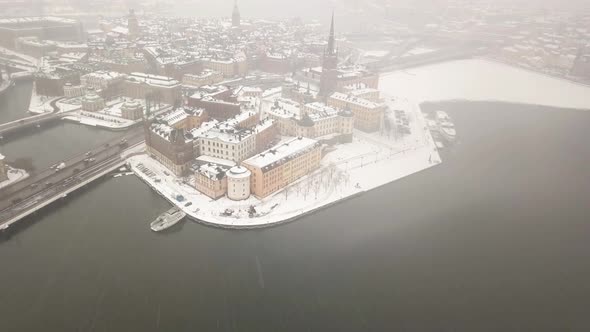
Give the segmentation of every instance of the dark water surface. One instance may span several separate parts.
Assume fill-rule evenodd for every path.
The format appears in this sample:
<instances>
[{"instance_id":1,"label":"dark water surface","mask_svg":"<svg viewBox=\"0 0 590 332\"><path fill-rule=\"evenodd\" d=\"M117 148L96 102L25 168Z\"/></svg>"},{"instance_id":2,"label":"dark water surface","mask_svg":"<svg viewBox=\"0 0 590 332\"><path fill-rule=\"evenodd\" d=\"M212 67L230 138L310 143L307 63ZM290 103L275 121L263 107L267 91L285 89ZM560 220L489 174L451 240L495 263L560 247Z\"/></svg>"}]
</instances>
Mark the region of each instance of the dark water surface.
<instances>
[{"instance_id":1,"label":"dark water surface","mask_svg":"<svg viewBox=\"0 0 590 332\"><path fill-rule=\"evenodd\" d=\"M33 84L32 82L24 81L25 82L20 82L2 94L0 94L0 123L8 122L20 119L32 115L27 113L29 106Z\"/></svg>"},{"instance_id":2,"label":"dark water surface","mask_svg":"<svg viewBox=\"0 0 590 332\"><path fill-rule=\"evenodd\" d=\"M89 150L111 139L119 136L125 133L89 127L65 121L59 121L55 123L44 123L41 128L30 128L21 133L12 134L0 140L0 153L6 156L7 160L13 161L19 158L32 158L35 169L40 170L48 167L60 161ZM0 96L0 123L8 122L33 115L27 112L31 94L32 82L20 82L4 95Z\"/></svg>"},{"instance_id":3,"label":"dark water surface","mask_svg":"<svg viewBox=\"0 0 590 332\"><path fill-rule=\"evenodd\" d=\"M587 136L590 131L590 113L494 103L450 103L425 106L429 109L447 109L455 121L461 141L443 156L443 164L287 225L256 231L218 230L187 221L164 235L149 231L149 222L169 205L133 176L107 179L68 199L63 205L39 214L17 232L3 236L0 246L0 331L586 331L590 330L590 150Z\"/></svg>"}]
</instances>

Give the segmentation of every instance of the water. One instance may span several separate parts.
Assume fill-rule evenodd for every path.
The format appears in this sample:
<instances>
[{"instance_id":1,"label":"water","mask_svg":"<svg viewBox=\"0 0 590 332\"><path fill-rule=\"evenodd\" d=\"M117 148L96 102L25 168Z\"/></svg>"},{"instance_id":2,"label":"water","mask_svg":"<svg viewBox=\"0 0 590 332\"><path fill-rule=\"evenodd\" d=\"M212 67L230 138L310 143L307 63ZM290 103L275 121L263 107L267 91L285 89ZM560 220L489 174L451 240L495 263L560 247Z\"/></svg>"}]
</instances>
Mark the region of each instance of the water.
<instances>
[{"instance_id":1,"label":"water","mask_svg":"<svg viewBox=\"0 0 590 332\"><path fill-rule=\"evenodd\" d=\"M210 228L188 221L161 235L149 231L149 222L170 206L134 176L110 178L68 199L62 206L39 214L0 244L1 273L0 312L2 331L473 331L587 331L590 327L587 313L590 306L590 264L588 260L590 229L590 177L588 173L590 154L585 135L590 129L590 113L519 105L459 102L425 105L429 109L447 109L455 120L461 141L443 156L445 163L287 225L257 231L235 231Z\"/></svg>"},{"instance_id":2,"label":"water","mask_svg":"<svg viewBox=\"0 0 590 332\"><path fill-rule=\"evenodd\" d=\"M27 113L33 84L32 82L24 81L25 82L20 82L0 96L0 123L8 122L20 119L32 115Z\"/></svg>"},{"instance_id":3,"label":"water","mask_svg":"<svg viewBox=\"0 0 590 332\"><path fill-rule=\"evenodd\" d=\"M125 133L119 132L114 132L102 129L89 127L63 121L55 123L43 124L41 128L29 128L25 134L16 134L11 137L7 137L0 141L0 153L6 156L7 160L13 161L19 158L31 158L36 170L41 170L74 155L85 152L109 140ZM0 123L8 122L32 115L27 112L32 86L31 82L19 82L12 90L0 97Z\"/></svg>"}]
</instances>

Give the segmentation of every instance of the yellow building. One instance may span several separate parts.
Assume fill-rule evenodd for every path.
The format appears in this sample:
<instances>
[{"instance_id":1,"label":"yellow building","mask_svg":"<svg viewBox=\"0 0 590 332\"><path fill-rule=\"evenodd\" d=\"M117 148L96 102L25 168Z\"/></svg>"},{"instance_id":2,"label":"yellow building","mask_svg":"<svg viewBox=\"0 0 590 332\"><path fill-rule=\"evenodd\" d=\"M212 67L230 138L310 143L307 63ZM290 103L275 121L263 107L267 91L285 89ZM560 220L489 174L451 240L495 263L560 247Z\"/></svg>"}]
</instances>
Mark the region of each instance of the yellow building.
<instances>
[{"instance_id":1,"label":"yellow building","mask_svg":"<svg viewBox=\"0 0 590 332\"><path fill-rule=\"evenodd\" d=\"M361 98L356 97L353 95L336 92L329 97L328 101L328 105L339 108L349 110L353 113L354 119L354 126L358 129L367 132L372 132L379 131L381 128L386 107L384 104L377 103Z\"/></svg>"},{"instance_id":2,"label":"yellow building","mask_svg":"<svg viewBox=\"0 0 590 332\"><path fill-rule=\"evenodd\" d=\"M198 191L213 199L217 199L224 196L226 194L228 185L226 176L227 168L223 166L211 163L209 163L199 167L195 174L195 186Z\"/></svg>"},{"instance_id":3,"label":"yellow building","mask_svg":"<svg viewBox=\"0 0 590 332\"><path fill-rule=\"evenodd\" d=\"M242 166L250 170L251 174L250 183L251 193L258 197L263 198L282 189L293 182L319 168L322 155L322 151L321 144L317 141L309 138L297 137L254 156L242 162Z\"/></svg>"}]
</instances>

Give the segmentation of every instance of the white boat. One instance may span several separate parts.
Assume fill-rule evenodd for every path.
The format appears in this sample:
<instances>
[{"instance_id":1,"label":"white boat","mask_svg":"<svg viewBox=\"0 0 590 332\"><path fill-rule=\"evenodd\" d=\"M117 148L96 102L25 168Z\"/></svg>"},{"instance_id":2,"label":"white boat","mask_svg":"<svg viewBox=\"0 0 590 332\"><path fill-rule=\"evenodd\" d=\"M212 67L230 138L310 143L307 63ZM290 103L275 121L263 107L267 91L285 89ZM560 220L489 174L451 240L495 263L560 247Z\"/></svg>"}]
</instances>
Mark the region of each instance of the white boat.
<instances>
[{"instance_id":1,"label":"white boat","mask_svg":"<svg viewBox=\"0 0 590 332\"><path fill-rule=\"evenodd\" d=\"M444 137L447 141L452 142L456 139L456 131L454 125L451 121L451 119L447 113L443 111L436 111L436 120L440 134Z\"/></svg>"},{"instance_id":2,"label":"white boat","mask_svg":"<svg viewBox=\"0 0 590 332\"><path fill-rule=\"evenodd\" d=\"M150 225L151 231L158 232L164 230L171 227L176 224L186 216L186 214L176 207L174 207L169 210L154 220Z\"/></svg>"}]
</instances>

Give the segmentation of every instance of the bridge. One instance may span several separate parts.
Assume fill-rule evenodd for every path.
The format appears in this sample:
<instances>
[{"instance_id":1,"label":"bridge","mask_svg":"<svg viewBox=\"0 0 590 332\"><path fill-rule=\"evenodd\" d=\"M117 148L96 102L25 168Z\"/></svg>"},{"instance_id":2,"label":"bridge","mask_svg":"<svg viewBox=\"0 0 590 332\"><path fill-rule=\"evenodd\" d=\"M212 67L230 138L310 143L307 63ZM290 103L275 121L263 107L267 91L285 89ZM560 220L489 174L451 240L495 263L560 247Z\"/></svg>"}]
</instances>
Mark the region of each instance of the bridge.
<instances>
[{"instance_id":1,"label":"bridge","mask_svg":"<svg viewBox=\"0 0 590 332\"><path fill-rule=\"evenodd\" d=\"M131 153L132 149L143 143L143 135L142 128L134 128L124 135L96 147L88 152L76 155L63 161L64 168L58 169L53 167L34 174L23 180L4 188L0 194L0 230L6 229L26 217L94 181L112 171L124 165L125 161L125 155Z\"/></svg>"},{"instance_id":2,"label":"bridge","mask_svg":"<svg viewBox=\"0 0 590 332\"><path fill-rule=\"evenodd\" d=\"M0 125L0 138L7 134L38 125L60 119L68 115L71 111L63 112L58 113L59 109L55 104L64 97L55 99L50 102L53 112L30 116L31 117L24 118L1 124Z\"/></svg>"}]
</instances>

